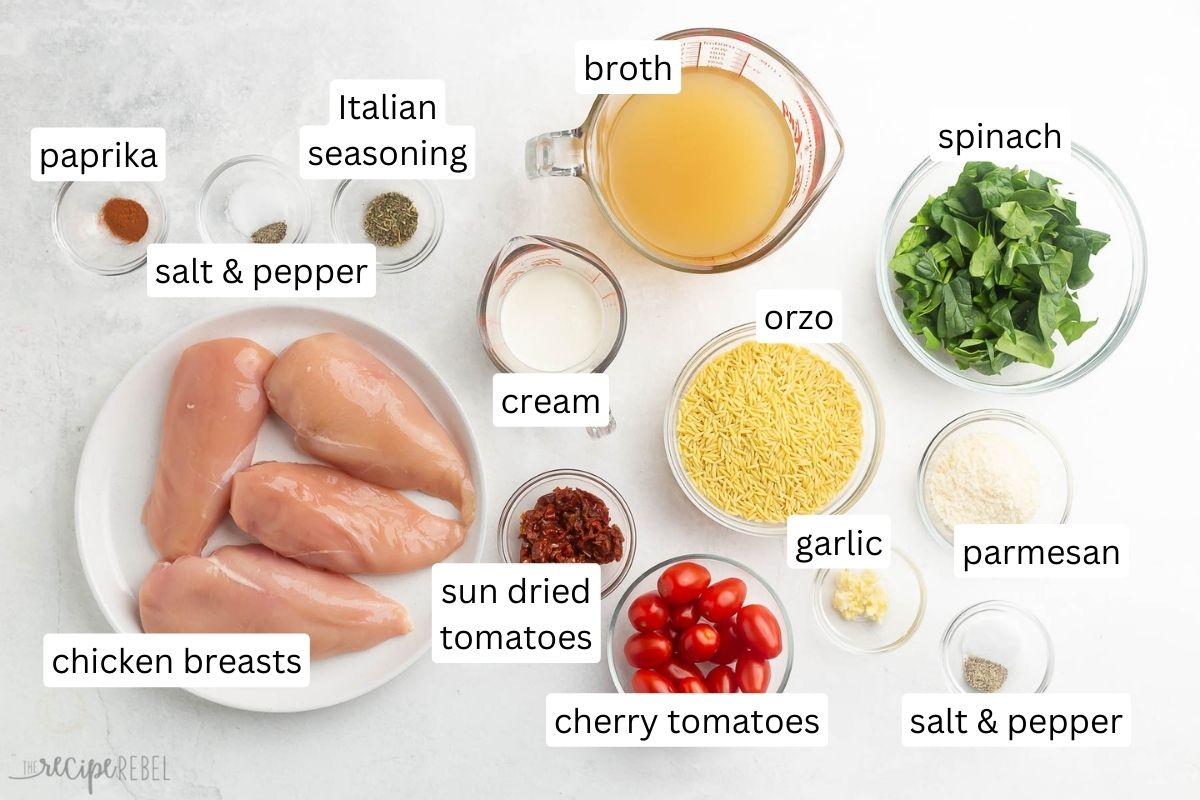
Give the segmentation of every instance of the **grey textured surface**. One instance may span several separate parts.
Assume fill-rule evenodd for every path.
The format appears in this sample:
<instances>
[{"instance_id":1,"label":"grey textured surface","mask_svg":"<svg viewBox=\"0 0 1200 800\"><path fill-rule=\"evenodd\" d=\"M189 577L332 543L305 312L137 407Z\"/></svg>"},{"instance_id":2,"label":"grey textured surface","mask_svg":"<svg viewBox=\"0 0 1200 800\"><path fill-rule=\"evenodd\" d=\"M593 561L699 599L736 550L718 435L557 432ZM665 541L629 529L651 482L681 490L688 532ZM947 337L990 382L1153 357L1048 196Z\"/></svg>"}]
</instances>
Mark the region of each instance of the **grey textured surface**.
<instances>
[{"instance_id":1,"label":"grey textured surface","mask_svg":"<svg viewBox=\"0 0 1200 800\"><path fill-rule=\"evenodd\" d=\"M904 797L940 794L1129 797L1151 782L1179 798L1200 792L1195 736L1197 647L1194 377L1188 299L1197 296L1191 192L1197 153L1195 5L1149 3L1109 13L1091 5L1022 3L939 12L906 6L667 3L253 3L66 2L49 5L8 1L0 15L0 271L0 325L7 345L0 391L0 494L4 639L0 659L0 797L84 796L86 787L52 780L9 782L26 758L158 753L168 757L170 783L97 783L95 797L406 796L627 796L672 795ZM209 170L231 156L262 151L294 163L298 125L324 121L328 79L340 77L433 77L446 79L450 121L478 126L478 178L444 185L447 226L437 253L411 274L381 277L377 298L328 304L385 326L430 358L475 418L488 470L489 520L520 481L545 468L576 465L600 473L627 494L641 533L636 572L676 552L712 550L751 562L775 582L791 608L799 645L792 689L830 693L832 742L826 751L659 752L546 750L542 723L546 691L608 691L607 669L596 666L435 666L427 660L380 690L343 706L296 716L254 715L216 707L178 690L44 690L40 677L41 636L48 631L105 631L81 572L73 534L73 473L91 421L109 391L138 356L177 326L242 302L147 300L142 273L103 279L73 267L56 248L48 224L54 186L28 180L29 128L56 125L162 125L170 142L164 193L172 215L171 241L193 240L196 191ZM1142 317L1123 347L1099 372L1057 394L1002 403L1041 419L1062 438L1077 467L1077 520L1130 522L1137 542L1132 578L1112 583L955 583L940 551L920 528L913 503L916 463L930 436L952 416L996 401L950 388L919 368L894 339L877 307L872 260L880 221L893 192L922 151L926 120L918 100L936 86L953 98L973 97L985 83L1017 89L1034 104L1071 103L1075 134L1123 177L1141 208L1151 245L1151 285ZM774 544L734 537L708 523L675 488L661 452L661 413L676 372L703 340L752 314L754 288L839 287L847 294L847 340L872 370L884 395L889 427L883 467L859 509L893 514L897 542L920 560L931 587L924 629L903 650L883 657L849 657L824 642L810 615L808 575L785 570ZM821 89L847 134L848 160L820 208L785 250L751 269L717 279L669 273L640 260L607 229L580 184L524 179L521 154L526 137L581 121L590 99L575 95L568 63L577 38L631 38L714 22L756 34L791 56ZM489 421L489 367L474 332L474 299L487 262L508 236L526 231L576 240L605 257L624 281L631 307L629 337L611 372L619 432L599 443L576 431L493 430ZM903 751L898 745L899 694L942 690L936 647L945 623L966 604L992 596L1014 598L1041 611L1056 640L1059 662L1053 688L1063 691L1131 691L1136 719L1133 748L1121 751ZM330 183L313 183L313 241L327 241ZM946 51L965 28L987 39L978 52ZM1066 34L1052 55L1034 19ZM986 66L987 80L953 68L962 63Z\"/></svg>"}]
</instances>

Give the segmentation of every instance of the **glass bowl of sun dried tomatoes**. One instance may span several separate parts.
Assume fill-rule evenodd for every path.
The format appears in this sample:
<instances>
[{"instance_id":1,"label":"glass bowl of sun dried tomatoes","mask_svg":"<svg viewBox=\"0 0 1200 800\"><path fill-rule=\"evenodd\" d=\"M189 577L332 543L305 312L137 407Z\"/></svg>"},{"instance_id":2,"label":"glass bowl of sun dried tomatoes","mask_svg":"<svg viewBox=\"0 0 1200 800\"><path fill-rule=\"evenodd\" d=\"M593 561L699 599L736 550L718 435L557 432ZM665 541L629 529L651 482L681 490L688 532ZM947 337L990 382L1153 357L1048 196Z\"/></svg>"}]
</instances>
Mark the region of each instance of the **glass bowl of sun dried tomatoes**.
<instances>
[{"instance_id":1,"label":"glass bowl of sun dried tomatoes","mask_svg":"<svg viewBox=\"0 0 1200 800\"><path fill-rule=\"evenodd\" d=\"M757 573L735 561L718 555L690 554L662 561L638 577L621 596L608 630L608 660L611 676L618 691L640 693L771 693L784 692L793 664L793 637L787 613L778 595Z\"/></svg>"},{"instance_id":2,"label":"glass bowl of sun dried tomatoes","mask_svg":"<svg viewBox=\"0 0 1200 800\"><path fill-rule=\"evenodd\" d=\"M602 597L609 594L627 577L636 549L636 531L632 514L624 499L612 485L595 475L578 469L557 469L540 474L523 483L512 495L500 515L497 534L499 554L505 563L596 563L601 565Z\"/></svg>"}]
</instances>

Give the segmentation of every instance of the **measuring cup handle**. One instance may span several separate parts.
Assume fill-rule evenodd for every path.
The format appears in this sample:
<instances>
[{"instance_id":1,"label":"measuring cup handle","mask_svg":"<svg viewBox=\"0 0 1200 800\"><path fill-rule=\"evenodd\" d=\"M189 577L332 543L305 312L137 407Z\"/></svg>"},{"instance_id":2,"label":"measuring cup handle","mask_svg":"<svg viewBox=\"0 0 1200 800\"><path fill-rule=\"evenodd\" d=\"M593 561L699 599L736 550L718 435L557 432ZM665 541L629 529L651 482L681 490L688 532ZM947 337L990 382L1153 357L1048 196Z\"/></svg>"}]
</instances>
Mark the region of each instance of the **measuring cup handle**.
<instances>
[{"instance_id":1,"label":"measuring cup handle","mask_svg":"<svg viewBox=\"0 0 1200 800\"><path fill-rule=\"evenodd\" d=\"M594 439L599 439L609 435L615 431L616 427L616 422L610 410L608 425L601 427L587 427L586 431L589 436Z\"/></svg>"},{"instance_id":2,"label":"measuring cup handle","mask_svg":"<svg viewBox=\"0 0 1200 800\"><path fill-rule=\"evenodd\" d=\"M527 177L531 179L540 177L555 176L580 177L583 171L583 129L576 129L545 133L531 139L526 143L526 163Z\"/></svg>"}]
</instances>

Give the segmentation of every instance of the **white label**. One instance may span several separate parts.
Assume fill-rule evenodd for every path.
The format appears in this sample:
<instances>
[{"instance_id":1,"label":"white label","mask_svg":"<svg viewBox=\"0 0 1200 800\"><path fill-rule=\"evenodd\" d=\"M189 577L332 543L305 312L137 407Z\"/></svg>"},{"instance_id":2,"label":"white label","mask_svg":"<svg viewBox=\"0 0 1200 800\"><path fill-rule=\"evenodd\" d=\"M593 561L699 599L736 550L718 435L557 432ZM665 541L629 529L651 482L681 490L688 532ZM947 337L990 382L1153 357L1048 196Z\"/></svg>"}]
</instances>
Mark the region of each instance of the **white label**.
<instances>
[{"instance_id":1,"label":"white label","mask_svg":"<svg viewBox=\"0 0 1200 800\"><path fill-rule=\"evenodd\" d=\"M934 161L991 160L1006 166L1020 164L1022 159L1067 160L1071 156L1070 115L1062 109L1030 108L943 108L931 110L928 146L929 157Z\"/></svg>"},{"instance_id":2,"label":"white label","mask_svg":"<svg viewBox=\"0 0 1200 800\"><path fill-rule=\"evenodd\" d=\"M444 81L432 79L336 79L330 81L329 123L347 122L354 123L365 121L445 123L446 91Z\"/></svg>"},{"instance_id":3,"label":"white label","mask_svg":"<svg viewBox=\"0 0 1200 800\"><path fill-rule=\"evenodd\" d=\"M432 659L436 663L596 663L600 662L601 588L599 564L453 564L445 563L433 565Z\"/></svg>"},{"instance_id":4,"label":"white label","mask_svg":"<svg viewBox=\"0 0 1200 800\"><path fill-rule=\"evenodd\" d=\"M609 379L605 373L496 373L493 379L493 424L497 427L574 427L605 426L609 420Z\"/></svg>"},{"instance_id":5,"label":"white label","mask_svg":"<svg viewBox=\"0 0 1200 800\"><path fill-rule=\"evenodd\" d=\"M159 687L224 688L304 688L310 683L309 638L307 634L163 634L46 634L43 639L43 682L46 687L103 688Z\"/></svg>"},{"instance_id":6,"label":"white label","mask_svg":"<svg viewBox=\"0 0 1200 800\"><path fill-rule=\"evenodd\" d=\"M546 701L546 745L552 747L823 747L828 744L828 697L823 694L632 694L591 693L587 694L548 694Z\"/></svg>"},{"instance_id":7,"label":"white label","mask_svg":"<svg viewBox=\"0 0 1200 800\"><path fill-rule=\"evenodd\" d=\"M678 41L636 40L577 41L575 49L575 88L579 94L675 94L681 91L682 56L682 43Z\"/></svg>"},{"instance_id":8,"label":"white label","mask_svg":"<svg viewBox=\"0 0 1200 800\"><path fill-rule=\"evenodd\" d=\"M882 569L890 566L892 546L891 521L889 515L859 514L847 515L829 514L825 515L794 515L789 517L787 523L789 547L787 557L788 566L801 569Z\"/></svg>"},{"instance_id":9,"label":"white label","mask_svg":"<svg viewBox=\"0 0 1200 800\"><path fill-rule=\"evenodd\" d=\"M840 343L843 337L843 296L841 290L758 290L756 294L756 340L763 343Z\"/></svg>"},{"instance_id":10,"label":"white label","mask_svg":"<svg viewBox=\"0 0 1200 800\"><path fill-rule=\"evenodd\" d=\"M1129 694L977 694L944 693L940 694L904 694L901 706L901 743L906 747L1128 747L1131 743L1131 699Z\"/></svg>"},{"instance_id":11,"label":"white label","mask_svg":"<svg viewBox=\"0 0 1200 800\"><path fill-rule=\"evenodd\" d=\"M300 148L299 175L305 179L472 179L475 173L476 136L474 126L418 123L360 122L319 126L301 126L299 134Z\"/></svg>"},{"instance_id":12,"label":"white label","mask_svg":"<svg viewBox=\"0 0 1200 800\"><path fill-rule=\"evenodd\" d=\"M233 298L237 297L314 298L323 297L368 298L376 295L376 255L374 246L369 244L150 244L147 253L146 284L148 297L184 297Z\"/></svg>"},{"instance_id":13,"label":"white label","mask_svg":"<svg viewBox=\"0 0 1200 800\"><path fill-rule=\"evenodd\" d=\"M954 544L955 575L969 578L1124 577L1128 575L1129 531L1125 524L1001 524L987 525L963 524L954 527Z\"/></svg>"},{"instance_id":14,"label":"white label","mask_svg":"<svg viewBox=\"0 0 1200 800\"><path fill-rule=\"evenodd\" d=\"M155 182L165 180L166 136L164 128L32 128L30 177L35 181L132 181Z\"/></svg>"}]
</instances>

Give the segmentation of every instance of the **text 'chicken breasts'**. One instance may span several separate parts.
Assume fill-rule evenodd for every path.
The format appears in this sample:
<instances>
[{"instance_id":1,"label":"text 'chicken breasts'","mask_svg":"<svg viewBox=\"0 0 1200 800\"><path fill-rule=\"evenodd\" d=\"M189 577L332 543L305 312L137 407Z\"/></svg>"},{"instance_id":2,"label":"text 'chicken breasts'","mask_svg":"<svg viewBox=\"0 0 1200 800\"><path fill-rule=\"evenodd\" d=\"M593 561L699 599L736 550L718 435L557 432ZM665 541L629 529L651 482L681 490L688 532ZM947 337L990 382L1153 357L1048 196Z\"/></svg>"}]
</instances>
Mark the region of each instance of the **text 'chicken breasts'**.
<instances>
[{"instance_id":1,"label":"text 'chicken breasts'","mask_svg":"<svg viewBox=\"0 0 1200 800\"><path fill-rule=\"evenodd\" d=\"M139 605L143 629L149 633L307 633L310 638L310 657L315 659L369 648L383 641L412 630L408 615L404 607L352 578L303 565L259 545L223 546L207 557L185 556L171 563L164 561L156 563L140 588Z\"/></svg>"}]
</instances>

